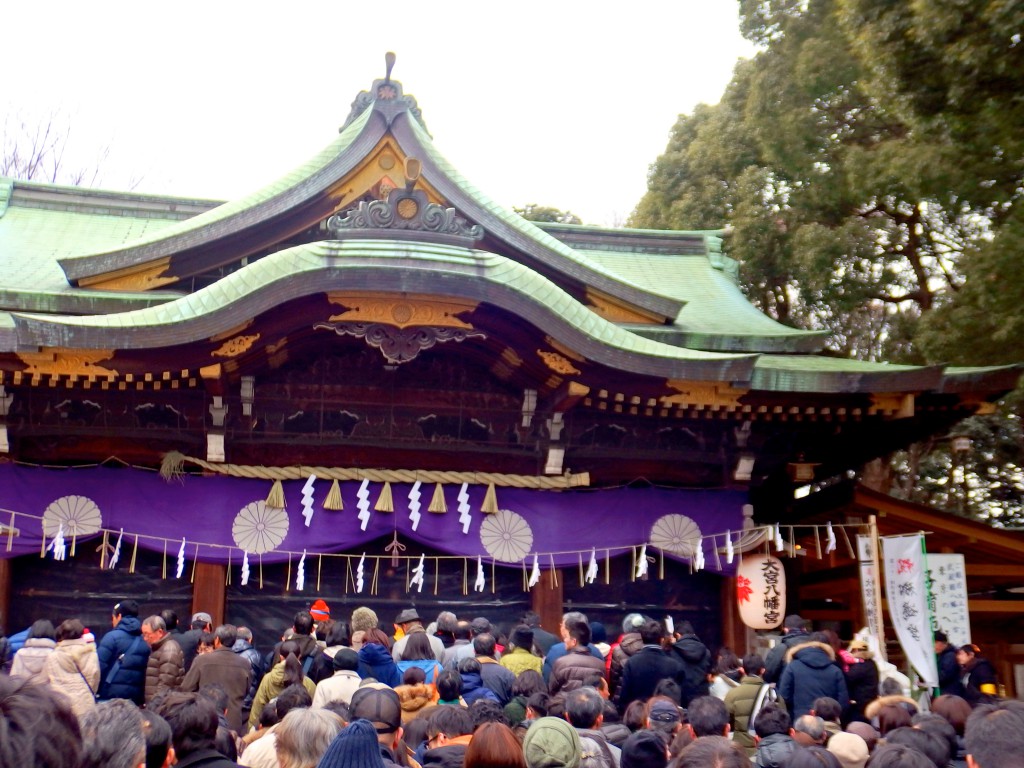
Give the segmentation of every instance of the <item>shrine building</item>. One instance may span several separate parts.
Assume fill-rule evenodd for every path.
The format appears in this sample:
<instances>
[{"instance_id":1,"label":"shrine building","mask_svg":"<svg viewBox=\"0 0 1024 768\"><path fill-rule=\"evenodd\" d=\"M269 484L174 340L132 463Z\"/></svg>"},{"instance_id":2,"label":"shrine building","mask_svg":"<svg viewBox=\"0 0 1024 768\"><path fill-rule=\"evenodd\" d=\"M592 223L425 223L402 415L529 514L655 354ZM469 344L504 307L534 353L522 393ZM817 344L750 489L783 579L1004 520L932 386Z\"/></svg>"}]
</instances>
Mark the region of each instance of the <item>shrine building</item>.
<instances>
[{"instance_id":1,"label":"shrine building","mask_svg":"<svg viewBox=\"0 0 1024 768\"><path fill-rule=\"evenodd\" d=\"M195 610L274 634L318 597L344 619L357 604L372 605L384 620L411 604L432 619L440 609L511 620L531 608L551 627L570 604L615 627L628 609L692 620L709 645L738 642L733 555L767 541L760 527L792 520L794 488L848 477L865 463L985 410L1016 383L1019 369L896 365L840 359L825 352L825 333L781 326L748 303L736 264L722 252L722 232L614 229L528 222L478 189L437 151L417 103L392 76L388 74L358 95L337 136L303 166L247 196L228 202L78 188L0 178L0 626L10 633L28 625L44 608L55 621L75 615L101 626L118 598L136 597L146 612L172 606L184 620Z\"/></svg>"}]
</instances>

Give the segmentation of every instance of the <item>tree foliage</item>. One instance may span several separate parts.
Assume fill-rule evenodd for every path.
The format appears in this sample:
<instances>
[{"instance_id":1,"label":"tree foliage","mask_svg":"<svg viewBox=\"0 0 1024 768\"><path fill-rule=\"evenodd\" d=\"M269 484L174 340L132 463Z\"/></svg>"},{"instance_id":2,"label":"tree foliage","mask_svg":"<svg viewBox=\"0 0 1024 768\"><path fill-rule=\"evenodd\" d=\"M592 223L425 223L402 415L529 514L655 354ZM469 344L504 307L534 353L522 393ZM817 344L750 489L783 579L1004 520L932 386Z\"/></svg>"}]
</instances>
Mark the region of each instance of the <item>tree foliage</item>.
<instances>
[{"instance_id":1,"label":"tree foliage","mask_svg":"<svg viewBox=\"0 0 1024 768\"><path fill-rule=\"evenodd\" d=\"M886 0L740 0L742 31L762 48L753 60L739 63L721 102L679 117L665 151L650 168L647 192L633 213L630 225L680 229L728 227L725 248L740 264L744 291L765 312L791 325L829 330L833 352L866 359L984 365L1019 361L1024 342L1024 275L1017 266L1024 243L1024 213L1020 209L1024 163L1024 40L1024 4L1004 2L966 3L961 0L897 3ZM1019 413L1013 406L998 417L972 420L977 456L958 458L969 509L1005 515L1024 502L1019 466L1024 462ZM941 480L950 477L948 442L916 447L898 467L941 503L957 500Z\"/></svg>"},{"instance_id":2,"label":"tree foliage","mask_svg":"<svg viewBox=\"0 0 1024 768\"><path fill-rule=\"evenodd\" d=\"M531 203L521 207L513 207L515 213L530 221L539 222L571 224L581 224L582 222L579 217L569 211L563 211L560 209L548 206L543 206Z\"/></svg>"}]
</instances>

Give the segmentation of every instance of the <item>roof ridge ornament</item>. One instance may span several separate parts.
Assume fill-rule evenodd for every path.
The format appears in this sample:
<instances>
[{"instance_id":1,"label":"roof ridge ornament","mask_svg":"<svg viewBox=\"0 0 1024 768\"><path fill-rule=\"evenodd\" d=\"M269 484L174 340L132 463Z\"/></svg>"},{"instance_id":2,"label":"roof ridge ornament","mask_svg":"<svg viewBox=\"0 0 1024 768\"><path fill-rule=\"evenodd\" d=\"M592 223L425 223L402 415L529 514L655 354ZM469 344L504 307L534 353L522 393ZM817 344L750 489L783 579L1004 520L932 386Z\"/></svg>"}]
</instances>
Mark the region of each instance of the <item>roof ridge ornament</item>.
<instances>
[{"instance_id":1,"label":"roof ridge ornament","mask_svg":"<svg viewBox=\"0 0 1024 768\"><path fill-rule=\"evenodd\" d=\"M426 129L421 112L414 97L410 95L404 95L402 85L399 81L390 79L397 57L392 51L385 54L386 71L384 79L375 79L370 90L360 92L352 103L350 113L338 132L343 131L367 109L372 108L382 114L388 127L400 113L408 112Z\"/></svg>"},{"instance_id":2,"label":"roof ridge ornament","mask_svg":"<svg viewBox=\"0 0 1024 768\"><path fill-rule=\"evenodd\" d=\"M477 241L483 238L484 230L480 225L471 223L457 213L455 209L430 202L425 191L406 188L392 190L386 200L361 201L355 207L333 215L327 221L327 228L334 233L342 234L347 231L363 229L397 229L433 232L468 238Z\"/></svg>"}]
</instances>

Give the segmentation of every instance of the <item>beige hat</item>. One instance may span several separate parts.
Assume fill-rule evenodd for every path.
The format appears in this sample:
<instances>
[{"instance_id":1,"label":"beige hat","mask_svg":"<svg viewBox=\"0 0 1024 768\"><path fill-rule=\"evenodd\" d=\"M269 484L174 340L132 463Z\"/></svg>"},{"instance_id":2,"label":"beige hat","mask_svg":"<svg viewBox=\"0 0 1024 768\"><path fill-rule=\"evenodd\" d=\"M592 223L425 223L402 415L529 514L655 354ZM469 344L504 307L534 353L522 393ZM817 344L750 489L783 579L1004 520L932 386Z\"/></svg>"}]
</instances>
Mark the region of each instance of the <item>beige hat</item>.
<instances>
[{"instance_id":1,"label":"beige hat","mask_svg":"<svg viewBox=\"0 0 1024 768\"><path fill-rule=\"evenodd\" d=\"M869 756L867 745L864 739L857 735L845 732L839 732L831 736L828 741L827 748L839 761L844 768L864 768Z\"/></svg>"}]
</instances>

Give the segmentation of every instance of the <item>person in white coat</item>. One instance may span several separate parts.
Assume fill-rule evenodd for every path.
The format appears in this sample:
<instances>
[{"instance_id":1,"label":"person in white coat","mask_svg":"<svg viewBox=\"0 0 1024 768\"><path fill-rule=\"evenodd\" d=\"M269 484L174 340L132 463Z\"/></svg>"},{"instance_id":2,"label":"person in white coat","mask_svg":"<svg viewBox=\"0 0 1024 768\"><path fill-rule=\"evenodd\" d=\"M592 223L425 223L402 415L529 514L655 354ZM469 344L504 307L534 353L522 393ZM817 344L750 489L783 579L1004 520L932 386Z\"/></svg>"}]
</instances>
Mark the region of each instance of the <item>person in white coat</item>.
<instances>
[{"instance_id":1,"label":"person in white coat","mask_svg":"<svg viewBox=\"0 0 1024 768\"><path fill-rule=\"evenodd\" d=\"M86 634L82 622L77 619L69 619L60 624L55 633L56 647L45 659L45 672L52 688L67 699L75 715L80 719L95 707L95 694L99 686L100 670L96 646L91 634Z\"/></svg>"}]
</instances>

